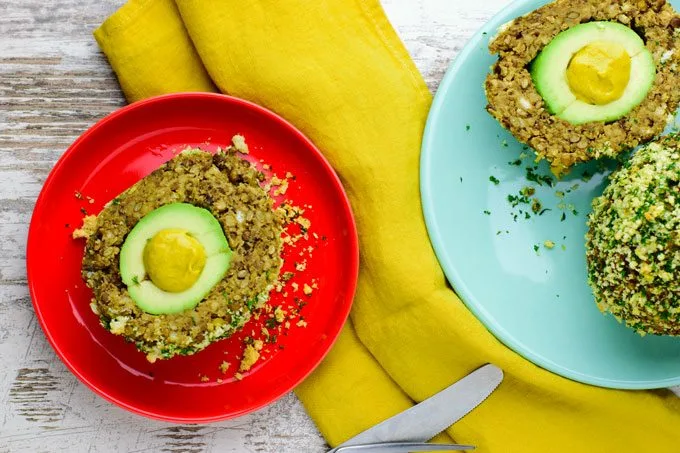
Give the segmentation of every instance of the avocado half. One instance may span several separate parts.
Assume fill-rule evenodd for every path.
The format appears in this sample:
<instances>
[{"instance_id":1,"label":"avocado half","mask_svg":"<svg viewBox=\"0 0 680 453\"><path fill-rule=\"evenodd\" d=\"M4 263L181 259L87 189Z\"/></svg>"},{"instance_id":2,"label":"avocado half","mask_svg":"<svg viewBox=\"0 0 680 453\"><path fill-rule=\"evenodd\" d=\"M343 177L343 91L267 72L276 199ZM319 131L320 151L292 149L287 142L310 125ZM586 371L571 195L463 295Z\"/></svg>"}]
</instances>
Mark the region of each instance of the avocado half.
<instances>
[{"instance_id":1,"label":"avocado half","mask_svg":"<svg viewBox=\"0 0 680 453\"><path fill-rule=\"evenodd\" d=\"M640 36L629 27L615 22L598 21L580 24L560 33L541 51L532 64L530 70L534 85L552 114L572 124L580 124L596 121L608 122L617 120L627 114L644 100L654 81L656 69L653 57ZM616 42L623 46L631 58L631 69L629 82L621 98L604 105L594 105L579 100L572 92L567 79L566 72L571 59L582 47L597 41Z\"/></svg>"},{"instance_id":2,"label":"avocado half","mask_svg":"<svg viewBox=\"0 0 680 453\"><path fill-rule=\"evenodd\" d=\"M185 203L171 203L155 209L141 219L130 232L121 247L119 267L122 280L127 286L129 294L142 311L152 314L169 314L176 313L195 307L225 275L229 267L232 253L220 223L208 210ZM170 228L185 229L190 235L197 239L204 248L207 256L206 264L197 281L187 290L175 293L165 291L160 289L148 278L143 258L146 243L158 232Z\"/></svg>"}]
</instances>

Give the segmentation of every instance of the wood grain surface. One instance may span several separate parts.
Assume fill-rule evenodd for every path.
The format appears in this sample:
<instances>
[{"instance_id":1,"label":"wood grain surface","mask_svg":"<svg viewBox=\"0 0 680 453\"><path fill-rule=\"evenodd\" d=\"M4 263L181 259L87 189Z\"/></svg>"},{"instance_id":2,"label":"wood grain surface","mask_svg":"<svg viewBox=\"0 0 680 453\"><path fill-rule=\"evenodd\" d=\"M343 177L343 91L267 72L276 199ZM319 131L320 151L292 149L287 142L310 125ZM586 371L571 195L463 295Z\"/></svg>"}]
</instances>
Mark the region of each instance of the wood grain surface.
<instances>
[{"instance_id":1,"label":"wood grain surface","mask_svg":"<svg viewBox=\"0 0 680 453\"><path fill-rule=\"evenodd\" d=\"M0 453L57 451L80 452L124 451L129 452L323 452L327 446L293 394L264 409L236 420L208 425L176 425L148 420L131 414L101 399L79 382L57 358L36 321L28 294L25 267L25 246L28 226L34 202L51 167L73 140L96 121L124 104L117 81L91 35L93 29L122 4L122 0L0 0L0 359ZM457 1L453 0L384 0L384 7L433 92L451 60L475 31L508 1L504 0Z\"/></svg>"}]
</instances>

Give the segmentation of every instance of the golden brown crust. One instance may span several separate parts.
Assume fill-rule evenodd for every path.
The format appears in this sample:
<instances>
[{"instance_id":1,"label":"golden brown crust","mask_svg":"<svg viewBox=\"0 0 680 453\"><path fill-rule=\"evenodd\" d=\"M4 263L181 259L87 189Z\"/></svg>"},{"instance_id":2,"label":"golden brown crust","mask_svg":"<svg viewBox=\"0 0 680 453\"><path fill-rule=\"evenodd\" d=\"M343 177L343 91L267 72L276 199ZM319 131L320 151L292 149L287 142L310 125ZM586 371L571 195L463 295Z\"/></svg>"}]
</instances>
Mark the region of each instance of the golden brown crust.
<instances>
[{"instance_id":1,"label":"golden brown crust","mask_svg":"<svg viewBox=\"0 0 680 453\"><path fill-rule=\"evenodd\" d=\"M491 42L488 49L499 56L486 80L487 110L520 141L532 147L540 159L545 158L550 162L553 172L558 175L567 173L574 164L603 156L614 157L622 151L635 147L650 140L662 132L676 111L680 101L680 17L665 0L558 0L510 22ZM592 21L616 21L631 27L641 35L654 58L657 70L655 82L643 102L622 119L608 124L597 122L574 125L556 117L549 112L534 85L527 67L537 55L558 33L576 25Z\"/></svg>"},{"instance_id":2,"label":"golden brown crust","mask_svg":"<svg viewBox=\"0 0 680 453\"><path fill-rule=\"evenodd\" d=\"M251 311L265 300L273 284L277 280L282 261L280 257L281 248L282 219L273 209L273 200L260 185L261 174L246 161L238 157L232 150L214 155L196 150L178 155L114 199L96 218L96 228L88 239L81 273L95 296L92 306L107 329L134 342L140 350L147 352L149 360L172 357L177 354L191 354L241 328L250 317ZM194 309L174 314L154 315L143 312L130 297L119 273L119 253L126 236L142 217L158 207L175 202L183 202L207 209L216 217L222 226L233 253L227 274Z\"/></svg>"}]
</instances>

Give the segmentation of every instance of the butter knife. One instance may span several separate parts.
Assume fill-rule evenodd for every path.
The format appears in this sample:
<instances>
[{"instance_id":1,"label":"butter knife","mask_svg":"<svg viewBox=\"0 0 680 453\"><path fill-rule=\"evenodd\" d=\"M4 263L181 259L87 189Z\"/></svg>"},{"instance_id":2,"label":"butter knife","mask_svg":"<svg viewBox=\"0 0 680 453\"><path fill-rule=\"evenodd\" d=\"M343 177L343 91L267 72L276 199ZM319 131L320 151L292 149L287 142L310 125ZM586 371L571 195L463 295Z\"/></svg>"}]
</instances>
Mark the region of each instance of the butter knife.
<instances>
[{"instance_id":1,"label":"butter knife","mask_svg":"<svg viewBox=\"0 0 680 453\"><path fill-rule=\"evenodd\" d=\"M424 442L430 439L466 415L488 397L499 385L504 377L501 369L492 364L486 364L433 396L363 432L343 443L327 453L336 453L342 447L363 444L374 444L390 442Z\"/></svg>"},{"instance_id":2,"label":"butter knife","mask_svg":"<svg viewBox=\"0 0 680 453\"><path fill-rule=\"evenodd\" d=\"M330 450L339 453L401 453L439 451L459 451L474 450L475 446L454 444L438 444L414 442L387 442L389 443L366 444L338 447L337 450Z\"/></svg>"}]
</instances>

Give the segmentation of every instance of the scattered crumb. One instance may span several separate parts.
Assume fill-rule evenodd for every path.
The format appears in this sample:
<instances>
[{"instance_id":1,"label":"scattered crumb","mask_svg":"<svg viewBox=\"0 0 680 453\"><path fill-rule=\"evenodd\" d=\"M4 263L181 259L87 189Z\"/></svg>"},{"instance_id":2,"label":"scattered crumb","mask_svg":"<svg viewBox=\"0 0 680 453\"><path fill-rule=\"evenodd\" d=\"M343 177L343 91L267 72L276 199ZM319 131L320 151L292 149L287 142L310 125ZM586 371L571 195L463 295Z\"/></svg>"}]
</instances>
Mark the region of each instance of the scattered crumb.
<instances>
[{"instance_id":1,"label":"scattered crumb","mask_svg":"<svg viewBox=\"0 0 680 453\"><path fill-rule=\"evenodd\" d=\"M247 154L249 153L249 149L244 137L242 135L238 134L232 137L232 143L235 149L239 152L243 154Z\"/></svg>"},{"instance_id":2,"label":"scattered crumb","mask_svg":"<svg viewBox=\"0 0 680 453\"><path fill-rule=\"evenodd\" d=\"M83 238L89 238L93 234L96 229L96 223L97 217L94 215L88 215L83 218L83 226L80 228L73 231L72 236L74 239Z\"/></svg>"},{"instance_id":3,"label":"scattered crumb","mask_svg":"<svg viewBox=\"0 0 680 453\"><path fill-rule=\"evenodd\" d=\"M216 381L219 385L220 384L224 381L220 378L217 378Z\"/></svg>"},{"instance_id":4,"label":"scattered crumb","mask_svg":"<svg viewBox=\"0 0 680 453\"><path fill-rule=\"evenodd\" d=\"M74 195L76 199L82 200L83 199L83 195L79 191L75 191Z\"/></svg>"},{"instance_id":5,"label":"scattered crumb","mask_svg":"<svg viewBox=\"0 0 680 453\"><path fill-rule=\"evenodd\" d=\"M242 372L250 370L252 366L256 363L260 356L260 354L255 346L250 344L246 345L241 362L239 367L239 371Z\"/></svg>"},{"instance_id":6,"label":"scattered crumb","mask_svg":"<svg viewBox=\"0 0 680 453\"><path fill-rule=\"evenodd\" d=\"M243 375L239 372L237 372L236 374L235 372L234 378L240 381L241 380L243 379Z\"/></svg>"},{"instance_id":7,"label":"scattered crumb","mask_svg":"<svg viewBox=\"0 0 680 453\"><path fill-rule=\"evenodd\" d=\"M307 218L300 216L299 215L296 219L296 223L298 223L304 230L308 230L309 229L311 225L311 220L310 222Z\"/></svg>"},{"instance_id":8,"label":"scattered crumb","mask_svg":"<svg viewBox=\"0 0 680 453\"><path fill-rule=\"evenodd\" d=\"M285 319L286 313L281 307L282 306L277 306L274 312L274 314L275 318L278 323L282 323Z\"/></svg>"},{"instance_id":9,"label":"scattered crumb","mask_svg":"<svg viewBox=\"0 0 680 453\"><path fill-rule=\"evenodd\" d=\"M307 284L305 283L303 286L303 293L306 295L311 295L313 291L311 287Z\"/></svg>"},{"instance_id":10,"label":"scattered crumb","mask_svg":"<svg viewBox=\"0 0 680 453\"><path fill-rule=\"evenodd\" d=\"M203 382L209 382L209 377L206 375L199 375L200 377L200 381Z\"/></svg>"},{"instance_id":11,"label":"scattered crumb","mask_svg":"<svg viewBox=\"0 0 680 453\"><path fill-rule=\"evenodd\" d=\"M293 289L293 291L297 291L299 287L299 285L295 282L294 281L291 285L291 286Z\"/></svg>"},{"instance_id":12,"label":"scattered crumb","mask_svg":"<svg viewBox=\"0 0 680 453\"><path fill-rule=\"evenodd\" d=\"M95 200L92 198L88 196L89 197L86 197L87 200L89 204L94 204Z\"/></svg>"},{"instance_id":13,"label":"scattered crumb","mask_svg":"<svg viewBox=\"0 0 680 453\"><path fill-rule=\"evenodd\" d=\"M307 322L303 320L301 320L296 323L296 326L301 327L303 328L307 326Z\"/></svg>"},{"instance_id":14,"label":"scattered crumb","mask_svg":"<svg viewBox=\"0 0 680 453\"><path fill-rule=\"evenodd\" d=\"M220 364L219 369L222 374L226 374L227 370L229 369L230 365L231 364L226 361L224 361Z\"/></svg>"},{"instance_id":15,"label":"scattered crumb","mask_svg":"<svg viewBox=\"0 0 680 453\"><path fill-rule=\"evenodd\" d=\"M274 191L273 195L275 196L279 196L283 195L287 192L288 188L288 182L285 180L283 180L283 182L279 187L279 188Z\"/></svg>"},{"instance_id":16,"label":"scattered crumb","mask_svg":"<svg viewBox=\"0 0 680 453\"><path fill-rule=\"evenodd\" d=\"M545 248L550 249L554 248L555 244L554 242L550 240L545 240L544 243Z\"/></svg>"}]
</instances>

